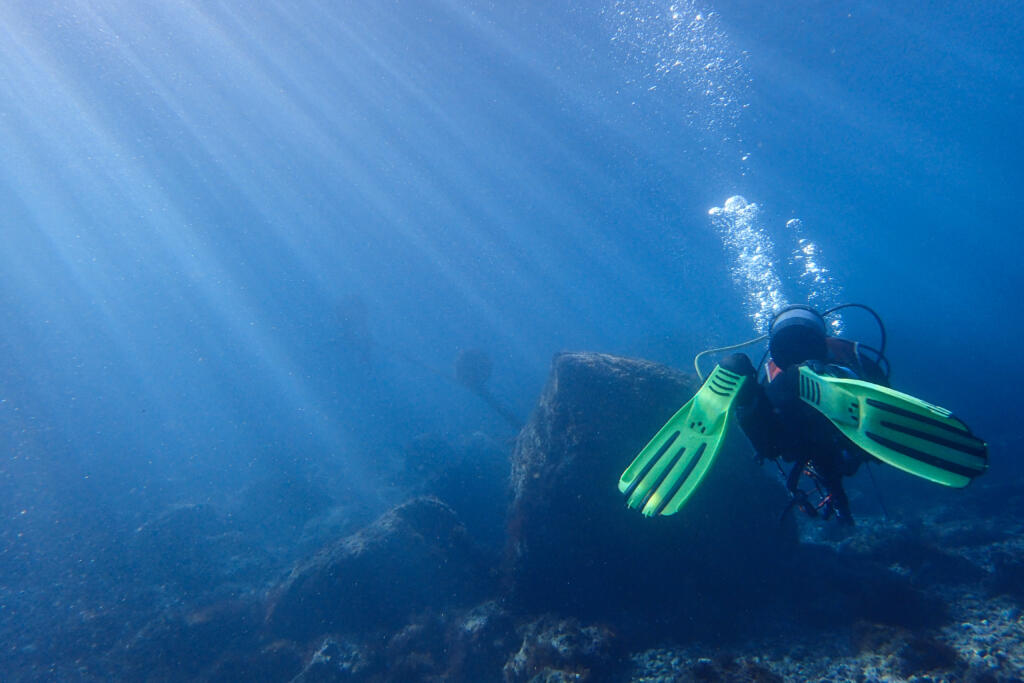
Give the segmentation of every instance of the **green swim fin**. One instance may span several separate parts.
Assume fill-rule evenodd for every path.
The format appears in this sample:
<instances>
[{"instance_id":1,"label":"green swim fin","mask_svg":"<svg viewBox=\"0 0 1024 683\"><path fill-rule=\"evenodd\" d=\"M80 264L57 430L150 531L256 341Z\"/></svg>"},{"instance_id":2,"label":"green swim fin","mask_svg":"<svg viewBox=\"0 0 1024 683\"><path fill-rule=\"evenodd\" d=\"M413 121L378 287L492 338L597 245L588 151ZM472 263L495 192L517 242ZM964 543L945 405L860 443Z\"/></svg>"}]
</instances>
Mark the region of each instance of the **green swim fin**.
<instances>
[{"instance_id":1,"label":"green swim fin","mask_svg":"<svg viewBox=\"0 0 1024 683\"><path fill-rule=\"evenodd\" d=\"M706 474L718 453L728 427L731 410L736 397L748 378L717 366L700 389L659 431L622 474L618 489L627 496L627 505L631 508L641 508L644 516L669 515L678 512Z\"/></svg>"},{"instance_id":2,"label":"green swim fin","mask_svg":"<svg viewBox=\"0 0 1024 683\"><path fill-rule=\"evenodd\" d=\"M987 444L972 434L969 428L949 411L906 394L878 385L858 380L822 376L804 365L800 370L799 394L801 399L822 413L854 443L883 462L920 477L951 487L964 487L988 468Z\"/></svg>"}]
</instances>

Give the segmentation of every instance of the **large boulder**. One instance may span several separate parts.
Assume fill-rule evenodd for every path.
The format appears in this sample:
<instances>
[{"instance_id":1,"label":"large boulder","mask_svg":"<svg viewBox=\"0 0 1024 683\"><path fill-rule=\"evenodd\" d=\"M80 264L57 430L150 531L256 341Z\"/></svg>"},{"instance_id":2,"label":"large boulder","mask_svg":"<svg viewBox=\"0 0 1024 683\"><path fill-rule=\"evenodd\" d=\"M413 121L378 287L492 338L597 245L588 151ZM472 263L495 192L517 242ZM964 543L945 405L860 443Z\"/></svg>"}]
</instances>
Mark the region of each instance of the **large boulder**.
<instances>
[{"instance_id":1,"label":"large boulder","mask_svg":"<svg viewBox=\"0 0 1024 683\"><path fill-rule=\"evenodd\" d=\"M700 615L717 614L729 621L729 605L741 609L773 576L779 558L797 542L793 521L780 524L779 516L787 501L785 489L754 464L748 443L736 427L702 484L679 514L669 517L646 518L627 507L616 486L621 473L663 423L692 396L698 385L695 378L654 363L592 353L566 353L556 356L547 386L533 415L518 438L513 457L507 576L516 601L531 609L553 609L582 616L610 616L630 612L658 622L693 621Z\"/></svg>"},{"instance_id":2,"label":"large boulder","mask_svg":"<svg viewBox=\"0 0 1024 683\"><path fill-rule=\"evenodd\" d=\"M480 598L487 588L487 571L462 525L448 506L433 498L418 498L396 507L365 528L322 549L312 557L298 564L271 593L267 621L272 633L298 641L329 633L358 633L376 629L394 629L402 626L412 614L429 609L446 609L468 604Z\"/></svg>"}]
</instances>

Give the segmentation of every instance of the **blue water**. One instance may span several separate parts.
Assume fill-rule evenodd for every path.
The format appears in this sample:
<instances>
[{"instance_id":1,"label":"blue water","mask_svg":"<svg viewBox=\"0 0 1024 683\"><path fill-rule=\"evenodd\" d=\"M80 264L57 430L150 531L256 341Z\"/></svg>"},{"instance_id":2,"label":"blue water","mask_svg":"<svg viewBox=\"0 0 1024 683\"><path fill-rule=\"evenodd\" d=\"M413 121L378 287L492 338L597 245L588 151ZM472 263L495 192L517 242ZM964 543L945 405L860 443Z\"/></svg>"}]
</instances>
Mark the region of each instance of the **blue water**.
<instances>
[{"instance_id":1,"label":"blue water","mask_svg":"<svg viewBox=\"0 0 1024 683\"><path fill-rule=\"evenodd\" d=\"M584 349L645 357L686 368L697 350L754 336L747 291L730 275L735 264L708 212L735 194L757 203L791 301L800 289L782 266L792 247L785 223L798 217L845 298L873 305L888 323L895 385L957 411L992 444L992 477L1019 477L1016 392L1019 382L1021 212L1024 8L1017 2L708 3L635 0L531 3L451 2L11 0L0 5L0 426L0 497L7 554L61 546L71 561L83 561L92 529L131 527L172 502L224 499L270 471L302 472L349 502L384 509L394 454L419 433L512 435L510 428L451 377L459 350L482 348L495 360L490 391L525 418L544 383L551 356L559 350Z\"/></svg>"}]
</instances>

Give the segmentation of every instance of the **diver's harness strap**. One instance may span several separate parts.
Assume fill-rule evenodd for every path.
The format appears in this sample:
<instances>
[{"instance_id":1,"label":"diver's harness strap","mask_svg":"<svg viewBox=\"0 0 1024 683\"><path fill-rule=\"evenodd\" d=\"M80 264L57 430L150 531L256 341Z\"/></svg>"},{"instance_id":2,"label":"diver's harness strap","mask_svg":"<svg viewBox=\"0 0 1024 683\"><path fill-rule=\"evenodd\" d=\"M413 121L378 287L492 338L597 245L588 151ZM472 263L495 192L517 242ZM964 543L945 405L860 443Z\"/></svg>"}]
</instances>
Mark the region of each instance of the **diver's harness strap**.
<instances>
[{"instance_id":1,"label":"diver's harness strap","mask_svg":"<svg viewBox=\"0 0 1024 683\"><path fill-rule=\"evenodd\" d=\"M833 504L833 495L828 490L820 476L808 462L796 462L787 475L779 459L772 459L785 482L786 489L790 496L790 500L781 513L779 522L782 523L793 508L797 507L812 519L820 516L825 520L831 519L837 512ZM799 483L802 476L806 476L814 486L813 494L817 497L817 502L812 501L810 494L799 487ZM758 458L763 462L764 458Z\"/></svg>"},{"instance_id":2,"label":"diver's harness strap","mask_svg":"<svg viewBox=\"0 0 1024 683\"><path fill-rule=\"evenodd\" d=\"M780 524L794 507L799 507L808 517L815 518L821 516L825 521L839 514L834 502L834 496L822 477L809 461L797 461L787 474L778 458L773 458L783 480L791 499L780 516ZM840 365L809 362L809 366L821 375L843 376L849 374L850 370ZM813 491L807 492L800 488L800 479L805 476L813 485ZM757 461L761 465L766 458L758 454ZM812 495L816 498L816 502L811 500Z\"/></svg>"}]
</instances>

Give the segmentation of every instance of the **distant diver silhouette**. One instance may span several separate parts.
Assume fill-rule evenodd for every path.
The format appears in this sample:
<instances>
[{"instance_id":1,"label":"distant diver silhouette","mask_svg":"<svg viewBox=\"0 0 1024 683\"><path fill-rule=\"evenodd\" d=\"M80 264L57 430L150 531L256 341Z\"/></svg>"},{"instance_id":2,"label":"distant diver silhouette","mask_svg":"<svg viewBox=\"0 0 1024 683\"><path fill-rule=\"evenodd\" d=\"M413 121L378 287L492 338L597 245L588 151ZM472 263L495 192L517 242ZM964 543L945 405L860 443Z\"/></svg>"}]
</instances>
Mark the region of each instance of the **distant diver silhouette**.
<instances>
[{"instance_id":1,"label":"distant diver silhouette","mask_svg":"<svg viewBox=\"0 0 1024 683\"><path fill-rule=\"evenodd\" d=\"M455 373L457 381L482 400L516 430L521 429L523 425L521 420L491 394L486 385L492 373L493 364L490 357L486 352L476 349L465 349L460 352L455 363Z\"/></svg>"}]
</instances>

